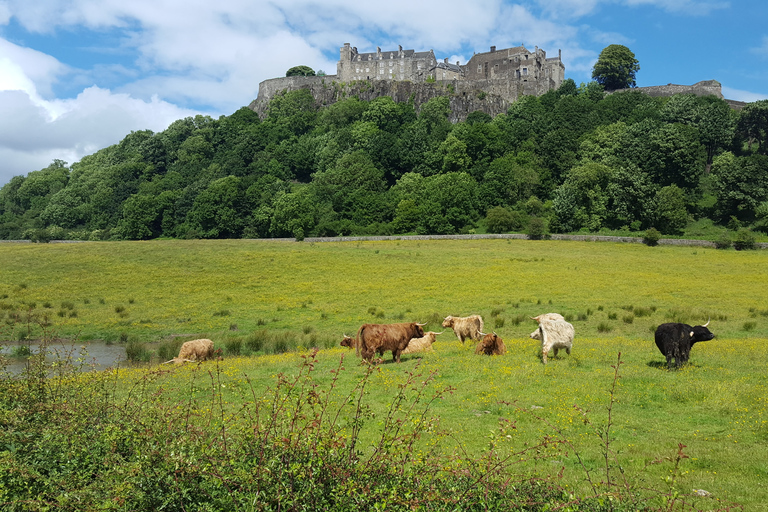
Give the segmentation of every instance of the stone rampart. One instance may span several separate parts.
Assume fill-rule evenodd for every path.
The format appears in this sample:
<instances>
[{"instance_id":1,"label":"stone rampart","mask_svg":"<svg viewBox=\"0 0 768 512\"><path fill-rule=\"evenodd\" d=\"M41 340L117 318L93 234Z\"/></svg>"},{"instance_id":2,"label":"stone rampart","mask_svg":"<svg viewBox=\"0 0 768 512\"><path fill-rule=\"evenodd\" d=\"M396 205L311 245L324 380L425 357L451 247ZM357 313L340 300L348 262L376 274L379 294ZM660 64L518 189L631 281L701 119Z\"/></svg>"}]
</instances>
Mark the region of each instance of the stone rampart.
<instances>
[{"instance_id":1,"label":"stone rampart","mask_svg":"<svg viewBox=\"0 0 768 512\"><path fill-rule=\"evenodd\" d=\"M639 91L653 97L667 97L676 94L694 94L698 96L704 96L713 95L723 100L721 84L715 80L705 80L692 85L686 85L670 84L658 86L654 86L640 87L628 89L621 89L609 92L609 94L630 91Z\"/></svg>"},{"instance_id":2,"label":"stone rampart","mask_svg":"<svg viewBox=\"0 0 768 512\"><path fill-rule=\"evenodd\" d=\"M475 111L482 111L493 117L501 113L505 113L513 101L523 94L532 95L540 94L537 84L505 80L484 80L472 81L460 80L417 83L406 81L380 80L364 80L347 83L337 81L337 77L333 75L322 77L286 77L267 80L260 83L258 97L248 106L263 119L266 115L269 101L279 93L305 89L309 90L318 106L329 105L347 98L355 96L361 100L368 101L384 96L389 96L396 102L404 102L413 101L417 112L424 103L436 97L447 96L450 101L450 122L464 121L468 115ZM512 102L506 98L513 98Z\"/></svg>"}]
</instances>

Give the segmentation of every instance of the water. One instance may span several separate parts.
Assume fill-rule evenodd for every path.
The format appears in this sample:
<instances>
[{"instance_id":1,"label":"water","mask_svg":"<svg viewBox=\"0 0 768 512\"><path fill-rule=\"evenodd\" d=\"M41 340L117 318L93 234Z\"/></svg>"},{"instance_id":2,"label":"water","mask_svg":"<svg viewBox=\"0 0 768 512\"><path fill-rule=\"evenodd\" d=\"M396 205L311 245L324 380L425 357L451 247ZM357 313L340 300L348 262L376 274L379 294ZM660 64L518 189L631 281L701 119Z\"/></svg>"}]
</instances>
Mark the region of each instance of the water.
<instances>
[{"instance_id":1,"label":"water","mask_svg":"<svg viewBox=\"0 0 768 512\"><path fill-rule=\"evenodd\" d=\"M128 366L124 345L108 345L102 342L73 343L65 342L49 343L46 358L46 362L61 362L70 359L74 365L80 367L82 371L94 371L103 370L109 367L122 366ZM39 343L13 342L4 342L0 347L0 354L6 356L8 363L5 369L12 374L18 374L26 367L27 359L23 357L7 357L21 346L29 347L32 353L39 353ZM77 361L82 358L82 362Z\"/></svg>"}]
</instances>

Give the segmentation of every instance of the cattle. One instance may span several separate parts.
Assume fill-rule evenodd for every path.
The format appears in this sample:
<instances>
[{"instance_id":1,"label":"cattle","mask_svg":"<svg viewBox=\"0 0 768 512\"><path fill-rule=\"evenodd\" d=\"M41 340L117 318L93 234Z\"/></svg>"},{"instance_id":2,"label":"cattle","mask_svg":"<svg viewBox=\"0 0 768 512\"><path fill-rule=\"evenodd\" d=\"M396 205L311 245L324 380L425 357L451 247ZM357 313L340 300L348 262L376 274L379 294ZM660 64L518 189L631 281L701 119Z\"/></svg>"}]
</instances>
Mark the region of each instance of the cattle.
<instances>
[{"instance_id":1,"label":"cattle","mask_svg":"<svg viewBox=\"0 0 768 512\"><path fill-rule=\"evenodd\" d=\"M574 335L574 326L564 320L547 320L545 319L540 321L537 329L530 334L530 338L540 340L542 349L542 362L546 364L549 351L553 349L555 358L559 350L564 348L570 356Z\"/></svg>"},{"instance_id":2,"label":"cattle","mask_svg":"<svg viewBox=\"0 0 768 512\"><path fill-rule=\"evenodd\" d=\"M493 355L504 355L506 352L506 348L502 339L494 332L490 334L480 333L483 335L483 339L476 345L475 354L480 354L492 356Z\"/></svg>"},{"instance_id":3,"label":"cattle","mask_svg":"<svg viewBox=\"0 0 768 512\"><path fill-rule=\"evenodd\" d=\"M356 338L354 338L345 334L344 334L341 342L340 345L352 349L352 348L356 348L357 344L357 342ZM383 356L384 352L382 348L379 352L379 356Z\"/></svg>"},{"instance_id":4,"label":"cattle","mask_svg":"<svg viewBox=\"0 0 768 512\"><path fill-rule=\"evenodd\" d=\"M442 323L442 326L448 328L452 328L454 332L462 343L468 338L474 340L480 340L481 338L480 334L483 330L484 324L482 317L479 315L473 315L466 317L461 317L447 316Z\"/></svg>"},{"instance_id":5,"label":"cattle","mask_svg":"<svg viewBox=\"0 0 768 512\"><path fill-rule=\"evenodd\" d=\"M402 354L408 354L427 351L432 351L432 345L436 340L436 335L442 334L442 332L436 332L430 331L425 333L424 337L411 339Z\"/></svg>"},{"instance_id":6,"label":"cattle","mask_svg":"<svg viewBox=\"0 0 768 512\"><path fill-rule=\"evenodd\" d=\"M561 315L557 313L548 313L544 314L541 314L535 317L530 317L538 323L545 320L556 320L565 321L565 318Z\"/></svg>"},{"instance_id":7,"label":"cattle","mask_svg":"<svg viewBox=\"0 0 768 512\"><path fill-rule=\"evenodd\" d=\"M690 355L690 350L695 343L712 340L715 336L707 327L711 321L709 321L702 326L691 326L687 324L679 323L665 323L658 326L655 332L655 342L658 348L666 358L668 370L671 366L674 358L676 369L687 363Z\"/></svg>"},{"instance_id":8,"label":"cattle","mask_svg":"<svg viewBox=\"0 0 768 512\"><path fill-rule=\"evenodd\" d=\"M202 361L213 358L214 354L213 342L209 339L199 339L188 341L182 344L178 356L162 364L170 364L168 363L180 364L185 362Z\"/></svg>"},{"instance_id":9,"label":"cattle","mask_svg":"<svg viewBox=\"0 0 768 512\"><path fill-rule=\"evenodd\" d=\"M386 351L392 351L393 361L400 362L400 355L407 346L410 339L424 337L423 324L413 323L379 324L363 324L358 331L356 341L356 354L366 360L371 361L375 352L382 354Z\"/></svg>"}]
</instances>

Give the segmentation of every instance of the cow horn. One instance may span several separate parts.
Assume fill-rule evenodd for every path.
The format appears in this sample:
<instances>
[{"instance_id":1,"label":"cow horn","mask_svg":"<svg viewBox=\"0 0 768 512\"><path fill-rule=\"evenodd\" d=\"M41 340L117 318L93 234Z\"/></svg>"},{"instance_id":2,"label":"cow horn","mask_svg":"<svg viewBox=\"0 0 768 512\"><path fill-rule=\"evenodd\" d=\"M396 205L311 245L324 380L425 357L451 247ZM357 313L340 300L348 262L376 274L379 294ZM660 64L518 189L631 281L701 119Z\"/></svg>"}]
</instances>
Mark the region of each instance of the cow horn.
<instances>
[{"instance_id":1,"label":"cow horn","mask_svg":"<svg viewBox=\"0 0 768 512\"><path fill-rule=\"evenodd\" d=\"M485 333L478 331L478 334L482 336L486 336L488 334L486 333Z\"/></svg>"},{"instance_id":2,"label":"cow horn","mask_svg":"<svg viewBox=\"0 0 768 512\"><path fill-rule=\"evenodd\" d=\"M435 335L438 335L443 333L444 331L440 332L436 332Z\"/></svg>"},{"instance_id":3,"label":"cow horn","mask_svg":"<svg viewBox=\"0 0 768 512\"><path fill-rule=\"evenodd\" d=\"M422 323L418 323L417 321L416 325L421 326L427 325L428 322Z\"/></svg>"},{"instance_id":4,"label":"cow horn","mask_svg":"<svg viewBox=\"0 0 768 512\"><path fill-rule=\"evenodd\" d=\"M499 336L494 332L496 331L492 331L492 332L495 336Z\"/></svg>"},{"instance_id":5,"label":"cow horn","mask_svg":"<svg viewBox=\"0 0 768 512\"><path fill-rule=\"evenodd\" d=\"M707 323L703 325L703 327L707 327L709 324L711 320L711 317L709 318Z\"/></svg>"}]
</instances>

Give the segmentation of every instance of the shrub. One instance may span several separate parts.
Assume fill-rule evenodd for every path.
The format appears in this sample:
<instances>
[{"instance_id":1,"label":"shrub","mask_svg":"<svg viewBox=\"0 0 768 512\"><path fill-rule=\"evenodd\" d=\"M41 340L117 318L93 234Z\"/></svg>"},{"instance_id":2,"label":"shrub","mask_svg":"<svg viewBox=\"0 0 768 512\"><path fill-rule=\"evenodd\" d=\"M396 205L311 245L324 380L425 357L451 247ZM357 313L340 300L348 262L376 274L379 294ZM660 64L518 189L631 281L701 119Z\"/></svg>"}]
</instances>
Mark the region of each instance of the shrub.
<instances>
[{"instance_id":1,"label":"shrub","mask_svg":"<svg viewBox=\"0 0 768 512\"><path fill-rule=\"evenodd\" d=\"M529 222L528 227L528 238L532 240L540 240L544 238L547 233L547 229L545 221L540 217L532 217Z\"/></svg>"},{"instance_id":2,"label":"shrub","mask_svg":"<svg viewBox=\"0 0 768 512\"><path fill-rule=\"evenodd\" d=\"M498 206L488 210L486 217L486 223L489 233L506 233L516 228L516 219L511 211L504 207Z\"/></svg>"},{"instance_id":3,"label":"shrub","mask_svg":"<svg viewBox=\"0 0 768 512\"><path fill-rule=\"evenodd\" d=\"M652 227L645 231L643 238L643 243L649 246L654 246L658 245L658 241L660 240L662 236L660 232L656 229Z\"/></svg>"},{"instance_id":4,"label":"shrub","mask_svg":"<svg viewBox=\"0 0 768 512\"><path fill-rule=\"evenodd\" d=\"M743 330L748 332L754 330L757 324L753 321L748 321L743 324Z\"/></svg>"},{"instance_id":5,"label":"shrub","mask_svg":"<svg viewBox=\"0 0 768 512\"><path fill-rule=\"evenodd\" d=\"M733 244L730 235L726 232L722 232L718 238L714 241L716 249L726 249L730 248Z\"/></svg>"},{"instance_id":6,"label":"shrub","mask_svg":"<svg viewBox=\"0 0 768 512\"><path fill-rule=\"evenodd\" d=\"M262 350L266 341L268 338L268 331L265 329L252 332L245 340L245 345L247 349L253 352L258 352Z\"/></svg>"},{"instance_id":7,"label":"shrub","mask_svg":"<svg viewBox=\"0 0 768 512\"><path fill-rule=\"evenodd\" d=\"M226 340L224 344L225 344L226 354L232 356L237 356L241 354L242 344L243 346L242 340L238 338L230 339Z\"/></svg>"},{"instance_id":8,"label":"shrub","mask_svg":"<svg viewBox=\"0 0 768 512\"><path fill-rule=\"evenodd\" d=\"M134 362L148 362L150 359L150 354L146 347L144 343L137 341L130 341L126 346L126 356L129 361Z\"/></svg>"},{"instance_id":9,"label":"shrub","mask_svg":"<svg viewBox=\"0 0 768 512\"><path fill-rule=\"evenodd\" d=\"M756 238L752 231L748 229L742 229L738 230L734 237L733 241L733 245L736 250L750 250L755 249Z\"/></svg>"},{"instance_id":10,"label":"shrub","mask_svg":"<svg viewBox=\"0 0 768 512\"><path fill-rule=\"evenodd\" d=\"M632 324L634 321L634 315L628 315L623 317L623 322L626 324Z\"/></svg>"},{"instance_id":11,"label":"shrub","mask_svg":"<svg viewBox=\"0 0 768 512\"><path fill-rule=\"evenodd\" d=\"M504 327L505 321L506 320L502 317L495 317L494 323L494 327L497 329Z\"/></svg>"}]
</instances>

